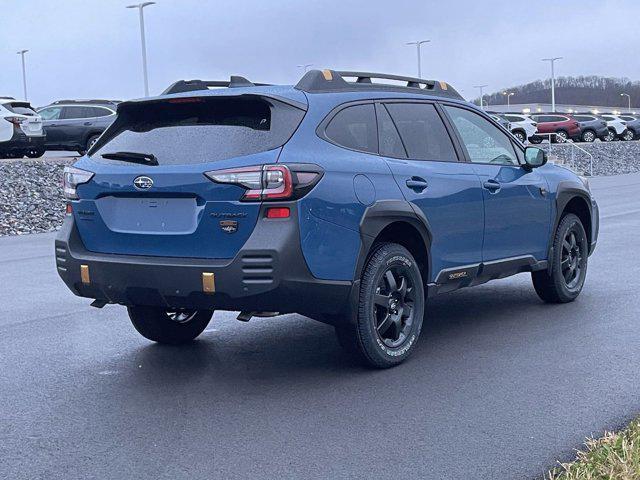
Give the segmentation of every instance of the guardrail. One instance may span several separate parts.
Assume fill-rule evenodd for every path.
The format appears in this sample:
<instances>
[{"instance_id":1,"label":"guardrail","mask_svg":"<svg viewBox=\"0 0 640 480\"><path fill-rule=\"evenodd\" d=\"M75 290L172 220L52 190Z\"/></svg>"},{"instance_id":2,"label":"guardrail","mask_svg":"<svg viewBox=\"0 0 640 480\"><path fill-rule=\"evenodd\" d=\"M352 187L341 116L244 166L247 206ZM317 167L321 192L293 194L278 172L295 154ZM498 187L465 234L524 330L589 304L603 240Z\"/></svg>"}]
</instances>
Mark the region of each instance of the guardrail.
<instances>
[{"instance_id":1,"label":"guardrail","mask_svg":"<svg viewBox=\"0 0 640 480\"><path fill-rule=\"evenodd\" d=\"M593 176L593 155L585 149L579 146L574 142L565 141L561 142L556 142L555 145L552 140L552 136L557 136L557 133L536 133L536 136L543 137L547 137L549 142L549 150L548 155L551 156L553 152L553 146L560 146L564 147L569 146L571 147L571 164L570 168L575 171L577 168L576 164L575 155L576 149L579 150L588 156L589 160L589 176Z\"/></svg>"}]
</instances>

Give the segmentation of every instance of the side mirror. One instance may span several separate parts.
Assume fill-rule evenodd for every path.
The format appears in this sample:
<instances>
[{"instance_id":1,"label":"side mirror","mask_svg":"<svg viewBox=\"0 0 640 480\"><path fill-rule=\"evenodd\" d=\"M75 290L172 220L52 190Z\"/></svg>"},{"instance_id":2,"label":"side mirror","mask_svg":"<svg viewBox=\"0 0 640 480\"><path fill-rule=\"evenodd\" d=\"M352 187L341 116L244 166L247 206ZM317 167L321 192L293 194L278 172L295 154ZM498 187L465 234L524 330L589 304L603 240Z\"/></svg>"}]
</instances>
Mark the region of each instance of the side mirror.
<instances>
[{"instance_id":1,"label":"side mirror","mask_svg":"<svg viewBox=\"0 0 640 480\"><path fill-rule=\"evenodd\" d=\"M525 157L524 155L525 162L525 166L531 169L541 167L547 163L547 155L546 151L540 148L531 146L525 148Z\"/></svg>"}]
</instances>

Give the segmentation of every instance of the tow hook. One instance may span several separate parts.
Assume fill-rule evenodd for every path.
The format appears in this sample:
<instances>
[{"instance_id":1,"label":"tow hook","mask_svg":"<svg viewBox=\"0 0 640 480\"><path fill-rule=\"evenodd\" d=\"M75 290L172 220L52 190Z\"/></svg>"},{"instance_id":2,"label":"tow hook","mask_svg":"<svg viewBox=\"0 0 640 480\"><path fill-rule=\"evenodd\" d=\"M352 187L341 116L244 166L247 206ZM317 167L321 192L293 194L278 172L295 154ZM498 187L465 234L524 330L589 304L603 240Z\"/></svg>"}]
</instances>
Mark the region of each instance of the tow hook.
<instances>
[{"instance_id":1,"label":"tow hook","mask_svg":"<svg viewBox=\"0 0 640 480\"><path fill-rule=\"evenodd\" d=\"M104 300L100 299L96 299L89 305L96 308L103 308L108 302Z\"/></svg>"},{"instance_id":2,"label":"tow hook","mask_svg":"<svg viewBox=\"0 0 640 480\"><path fill-rule=\"evenodd\" d=\"M237 316L237 320L244 322L248 322L252 317L274 317L279 315L279 312L257 312L255 311L251 312L247 311L243 311Z\"/></svg>"}]
</instances>

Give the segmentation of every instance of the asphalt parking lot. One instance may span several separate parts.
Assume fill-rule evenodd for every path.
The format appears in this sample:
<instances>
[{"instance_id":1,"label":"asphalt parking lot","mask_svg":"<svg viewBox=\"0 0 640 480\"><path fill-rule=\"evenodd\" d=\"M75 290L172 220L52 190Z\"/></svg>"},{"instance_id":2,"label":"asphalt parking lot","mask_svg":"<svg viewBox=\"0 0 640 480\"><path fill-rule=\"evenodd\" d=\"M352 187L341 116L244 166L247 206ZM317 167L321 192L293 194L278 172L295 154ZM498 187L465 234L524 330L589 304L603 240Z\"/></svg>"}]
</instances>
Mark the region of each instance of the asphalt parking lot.
<instances>
[{"instance_id":1,"label":"asphalt parking lot","mask_svg":"<svg viewBox=\"0 0 640 480\"><path fill-rule=\"evenodd\" d=\"M592 179L592 187L601 207L600 243L590 263L586 286L580 298L570 305L550 306L539 302L527 274L443 296L431 302L419 349L407 363L388 371L362 370L341 352L331 328L296 315L239 323L231 313L217 313L207 331L192 345L180 348L150 344L133 330L122 307L89 308L89 300L74 297L56 276L51 234L0 238L0 380L0 477L9 479L134 478L138 479L287 478L538 478L559 459L568 460L586 436L621 426L639 412L640 313L640 174Z\"/></svg>"}]
</instances>

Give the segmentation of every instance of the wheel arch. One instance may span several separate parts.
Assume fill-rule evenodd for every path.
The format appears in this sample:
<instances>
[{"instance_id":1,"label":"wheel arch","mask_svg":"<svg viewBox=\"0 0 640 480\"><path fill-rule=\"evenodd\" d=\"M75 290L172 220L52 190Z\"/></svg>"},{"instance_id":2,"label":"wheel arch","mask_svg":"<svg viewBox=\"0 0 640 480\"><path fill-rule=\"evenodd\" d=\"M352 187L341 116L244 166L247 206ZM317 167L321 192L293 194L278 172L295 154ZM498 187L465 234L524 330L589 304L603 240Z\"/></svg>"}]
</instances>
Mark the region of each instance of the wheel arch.
<instances>
[{"instance_id":1,"label":"wheel arch","mask_svg":"<svg viewBox=\"0 0 640 480\"><path fill-rule=\"evenodd\" d=\"M564 185L560 184L558 190L556 202L557 206L557 213L553 229L551 233L553 236L563 216L568 213L572 213L580 218L590 243L593 241L593 228L591 199L588 192L584 189L573 186Z\"/></svg>"},{"instance_id":2,"label":"wheel arch","mask_svg":"<svg viewBox=\"0 0 640 480\"><path fill-rule=\"evenodd\" d=\"M367 208L360 223L361 248L359 254L354 275L354 280L359 280L367 260L374 246L382 242L390 242L397 243L407 248L417 262L423 278L423 284L427 285L431 277L431 266L430 249L432 238L429 223L422 211L414 207L410 202L397 200L378 201Z\"/></svg>"}]
</instances>

